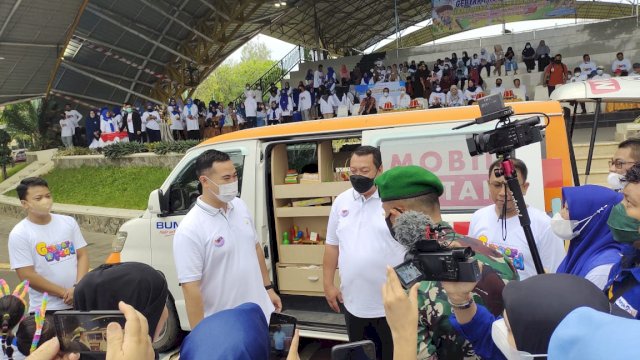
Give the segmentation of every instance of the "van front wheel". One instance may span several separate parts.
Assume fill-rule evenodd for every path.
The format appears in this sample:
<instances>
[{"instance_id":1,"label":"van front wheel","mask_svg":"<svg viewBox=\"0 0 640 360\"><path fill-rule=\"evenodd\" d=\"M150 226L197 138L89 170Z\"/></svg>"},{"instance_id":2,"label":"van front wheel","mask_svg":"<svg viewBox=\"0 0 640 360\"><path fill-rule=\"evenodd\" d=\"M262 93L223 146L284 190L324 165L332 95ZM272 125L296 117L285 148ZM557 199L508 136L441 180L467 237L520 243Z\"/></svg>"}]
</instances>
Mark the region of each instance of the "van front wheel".
<instances>
[{"instance_id":1,"label":"van front wheel","mask_svg":"<svg viewBox=\"0 0 640 360\"><path fill-rule=\"evenodd\" d=\"M180 344L184 334L181 328L177 312L171 296L169 296L166 302L166 306L168 310L168 318L163 329L158 338L153 344L154 349L161 353L177 348Z\"/></svg>"}]
</instances>

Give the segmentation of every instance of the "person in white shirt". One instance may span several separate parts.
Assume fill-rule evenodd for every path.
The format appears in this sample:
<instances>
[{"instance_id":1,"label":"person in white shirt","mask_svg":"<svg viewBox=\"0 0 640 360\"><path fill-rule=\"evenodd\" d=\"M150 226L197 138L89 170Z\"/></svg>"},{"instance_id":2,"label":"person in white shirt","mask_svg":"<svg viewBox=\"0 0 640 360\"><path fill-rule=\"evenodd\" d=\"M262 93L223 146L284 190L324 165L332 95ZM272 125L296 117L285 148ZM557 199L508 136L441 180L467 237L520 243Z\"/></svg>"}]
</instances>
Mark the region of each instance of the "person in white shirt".
<instances>
[{"instance_id":1,"label":"person in white shirt","mask_svg":"<svg viewBox=\"0 0 640 360\"><path fill-rule=\"evenodd\" d=\"M75 128L73 119L69 117L64 113L61 113L59 123L61 131L61 139L66 149L73 148L73 142L74 128Z\"/></svg>"},{"instance_id":2,"label":"person in white shirt","mask_svg":"<svg viewBox=\"0 0 640 360\"><path fill-rule=\"evenodd\" d=\"M517 209L510 191L506 189L506 183L503 176L496 177L494 170L500 166L500 159L490 166L488 179L490 197L494 204L478 210L472 216L468 235L473 238L477 238L489 247L495 249L510 258L514 267L518 271L521 281L537 274L528 244L519 220ZM546 213L536 208L528 207L527 210L531 219L531 229L533 233L543 266L546 272L553 273L562 261L565 255L563 240L558 238L551 229L551 219ZM517 159L512 159L523 194L525 196L529 187L526 164Z\"/></svg>"},{"instance_id":3,"label":"person in white shirt","mask_svg":"<svg viewBox=\"0 0 640 360\"><path fill-rule=\"evenodd\" d=\"M445 105L448 107L453 107L464 106L466 105L466 101L463 93L458 89L457 85L451 85L450 90L446 95L446 101Z\"/></svg>"},{"instance_id":4,"label":"person in white shirt","mask_svg":"<svg viewBox=\"0 0 640 360\"><path fill-rule=\"evenodd\" d=\"M47 182L43 178L31 177L22 180L16 190L22 206L26 211L27 216L11 229L8 240L8 247L11 269L15 270L21 281L28 280L30 308L32 312L41 306L43 293L47 291L49 298L46 310L64 310L73 308L74 287L85 275L88 271L89 265L89 257L85 241L77 223L72 217L51 213L53 201Z\"/></svg>"},{"instance_id":5,"label":"person in white shirt","mask_svg":"<svg viewBox=\"0 0 640 360\"><path fill-rule=\"evenodd\" d=\"M184 134L184 122L181 115L180 111L175 107L169 114L171 121L170 129L172 130L173 139L177 141L182 140L186 140L186 136Z\"/></svg>"},{"instance_id":6,"label":"person in white shirt","mask_svg":"<svg viewBox=\"0 0 640 360\"><path fill-rule=\"evenodd\" d=\"M639 76L640 74L640 63L634 63L633 66L633 71L629 74L632 76Z\"/></svg>"},{"instance_id":7,"label":"person in white shirt","mask_svg":"<svg viewBox=\"0 0 640 360\"><path fill-rule=\"evenodd\" d=\"M411 100L411 99L410 95L406 92L406 88L401 86L400 90L400 94L396 102L396 107L400 109L405 109L409 108Z\"/></svg>"},{"instance_id":8,"label":"person in white shirt","mask_svg":"<svg viewBox=\"0 0 640 360\"><path fill-rule=\"evenodd\" d=\"M77 110L71 108L71 104L67 103L65 106L65 112L66 118L72 120L73 130L73 139L74 145L79 146L81 145L81 136L83 131L81 131L81 121L83 117Z\"/></svg>"},{"instance_id":9,"label":"person in white shirt","mask_svg":"<svg viewBox=\"0 0 640 360\"><path fill-rule=\"evenodd\" d=\"M596 71L596 75L591 78L593 80L598 80L607 79L611 78L611 75L604 73L604 67L602 66L598 66Z\"/></svg>"},{"instance_id":10,"label":"person in white shirt","mask_svg":"<svg viewBox=\"0 0 640 360\"><path fill-rule=\"evenodd\" d=\"M266 117L267 121L267 125L276 125L280 123L281 123L282 117L282 113L278 105L275 101L272 101L270 107L267 111Z\"/></svg>"},{"instance_id":11,"label":"person in white shirt","mask_svg":"<svg viewBox=\"0 0 640 360\"><path fill-rule=\"evenodd\" d=\"M527 93L526 91L526 87L522 86L521 87L521 83L520 79L517 78L513 80L514 87L511 89L516 99L518 99L522 101L528 101Z\"/></svg>"},{"instance_id":12,"label":"person in white shirt","mask_svg":"<svg viewBox=\"0 0 640 360\"><path fill-rule=\"evenodd\" d=\"M246 98L244 102L245 108L245 112L247 119L247 128L251 128L256 127L257 123L257 102L255 99L255 95L253 91L249 91Z\"/></svg>"},{"instance_id":13,"label":"person in white shirt","mask_svg":"<svg viewBox=\"0 0 640 360\"><path fill-rule=\"evenodd\" d=\"M378 109L381 111L390 109L394 109L396 105L393 98L389 96L389 92L390 92L389 88L385 88L384 87L382 96L378 99Z\"/></svg>"},{"instance_id":14,"label":"person in white shirt","mask_svg":"<svg viewBox=\"0 0 640 360\"><path fill-rule=\"evenodd\" d=\"M292 122L293 106L293 100L292 96L288 95L286 89L282 89L279 98L279 108L281 112L282 120L283 123L288 123Z\"/></svg>"},{"instance_id":15,"label":"person in white shirt","mask_svg":"<svg viewBox=\"0 0 640 360\"><path fill-rule=\"evenodd\" d=\"M122 109L121 107L115 107L115 105L112 109L112 115L113 121L116 126L119 130L123 125L122 114L121 115ZM143 131L144 133L144 128Z\"/></svg>"},{"instance_id":16,"label":"person in white shirt","mask_svg":"<svg viewBox=\"0 0 640 360\"><path fill-rule=\"evenodd\" d=\"M326 93L321 96L319 102L320 108L320 112L322 115L323 119L327 119L332 118L334 117L333 108L330 98L330 95L326 89Z\"/></svg>"},{"instance_id":17,"label":"person in white shirt","mask_svg":"<svg viewBox=\"0 0 640 360\"><path fill-rule=\"evenodd\" d=\"M192 140L199 140L200 136L198 116L198 107L193 102L190 97L183 109L182 113L185 120L187 130L188 138Z\"/></svg>"},{"instance_id":18,"label":"person in white shirt","mask_svg":"<svg viewBox=\"0 0 640 360\"><path fill-rule=\"evenodd\" d=\"M299 86L300 95L299 96L299 104L298 108L301 113L302 119L304 121L310 120L310 110L312 105L311 100L311 95L309 91L303 86Z\"/></svg>"},{"instance_id":19,"label":"person in white shirt","mask_svg":"<svg viewBox=\"0 0 640 360\"><path fill-rule=\"evenodd\" d=\"M624 59L624 56L622 52L618 52L616 55L616 60L612 63L611 70L612 68L612 73L616 73L616 72L620 73L625 72L627 74L632 71L632 67L630 62L628 59Z\"/></svg>"},{"instance_id":20,"label":"person in white shirt","mask_svg":"<svg viewBox=\"0 0 640 360\"><path fill-rule=\"evenodd\" d=\"M145 125L149 143L157 142L161 142L161 134L160 127L161 119L159 113L154 108L153 104L149 103L146 108L146 111L142 114L141 119L143 124Z\"/></svg>"},{"instance_id":21,"label":"person in white shirt","mask_svg":"<svg viewBox=\"0 0 640 360\"><path fill-rule=\"evenodd\" d=\"M473 80L469 79L467 87L464 92L465 99L466 99L469 105L477 100L477 96L483 92L481 87L477 86Z\"/></svg>"},{"instance_id":22,"label":"person in white shirt","mask_svg":"<svg viewBox=\"0 0 640 360\"><path fill-rule=\"evenodd\" d=\"M196 203L180 223L173 240L173 251L177 273L177 277L183 291L189 323L192 329L204 318L223 310L230 309L247 302L255 303L261 307L267 323L273 311L281 312L282 302L274 290L267 269L260 239L257 234L252 216L244 201L238 198L238 173L234 164L228 154L215 150L207 150L196 159L195 169L198 180L202 187L202 195L197 199Z\"/></svg>"},{"instance_id":23,"label":"person in white shirt","mask_svg":"<svg viewBox=\"0 0 640 360\"><path fill-rule=\"evenodd\" d=\"M142 118L136 109L134 109L130 103L125 103L124 108L125 116L123 120L123 124L121 126L120 131L128 133L129 142L142 142Z\"/></svg>"},{"instance_id":24,"label":"person in white shirt","mask_svg":"<svg viewBox=\"0 0 640 360\"><path fill-rule=\"evenodd\" d=\"M324 293L330 307L336 312L341 312L343 302L348 335L351 342L368 339L374 342L383 359L391 359L393 352L393 341L386 321L381 290L386 278L386 266L395 266L403 262L406 250L392 236L387 227L381 200L373 180L383 172L381 152L378 148L370 146L361 146L351 155L350 166L352 188L341 193L332 205L328 223L323 265ZM340 288L336 287L333 281L337 267L340 269Z\"/></svg>"},{"instance_id":25,"label":"person in white shirt","mask_svg":"<svg viewBox=\"0 0 640 360\"><path fill-rule=\"evenodd\" d=\"M317 98L319 93L319 91L318 90L320 86L324 84L324 80L323 65L319 64L317 69L314 73L314 78L313 83L314 91L316 95Z\"/></svg>"},{"instance_id":26,"label":"person in white shirt","mask_svg":"<svg viewBox=\"0 0 640 360\"><path fill-rule=\"evenodd\" d=\"M480 64L479 74L483 68L486 68L487 72L487 77L490 77L491 60L491 56L484 47L483 49L482 47L479 58Z\"/></svg>"},{"instance_id":27,"label":"person in white shirt","mask_svg":"<svg viewBox=\"0 0 640 360\"><path fill-rule=\"evenodd\" d=\"M429 101L429 106L431 106L435 105L436 98L437 98L438 104L445 104L446 100L446 97L441 88L438 84L434 91L430 94Z\"/></svg>"},{"instance_id":28,"label":"person in white shirt","mask_svg":"<svg viewBox=\"0 0 640 360\"><path fill-rule=\"evenodd\" d=\"M497 78L496 81L496 86L492 89L491 90L491 95L496 94L504 94L505 89L506 90L502 85L502 80L501 78Z\"/></svg>"},{"instance_id":29,"label":"person in white shirt","mask_svg":"<svg viewBox=\"0 0 640 360\"><path fill-rule=\"evenodd\" d=\"M346 91L343 91L340 98L339 97L338 107L336 111L336 114L344 114L342 115L337 115L340 116L346 116L351 115L354 104L353 101L353 95L349 92L345 90Z\"/></svg>"},{"instance_id":30,"label":"person in white shirt","mask_svg":"<svg viewBox=\"0 0 640 360\"><path fill-rule=\"evenodd\" d=\"M101 118L100 127L101 134L111 134L119 131L116 123L113 118L113 113L107 109L105 107L102 111L100 118Z\"/></svg>"},{"instance_id":31,"label":"person in white shirt","mask_svg":"<svg viewBox=\"0 0 640 360\"><path fill-rule=\"evenodd\" d=\"M476 67L480 66L481 61L480 60L477 53L474 53L471 58L466 65L470 67Z\"/></svg>"},{"instance_id":32,"label":"person in white shirt","mask_svg":"<svg viewBox=\"0 0 640 360\"><path fill-rule=\"evenodd\" d=\"M594 62L591 61L590 56L589 54L584 54L583 57L583 62L579 64L580 71L586 78L590 78L596 74L597 66ZM575 74L575 69L574 72Z\"/></svg>"}]
</instances>

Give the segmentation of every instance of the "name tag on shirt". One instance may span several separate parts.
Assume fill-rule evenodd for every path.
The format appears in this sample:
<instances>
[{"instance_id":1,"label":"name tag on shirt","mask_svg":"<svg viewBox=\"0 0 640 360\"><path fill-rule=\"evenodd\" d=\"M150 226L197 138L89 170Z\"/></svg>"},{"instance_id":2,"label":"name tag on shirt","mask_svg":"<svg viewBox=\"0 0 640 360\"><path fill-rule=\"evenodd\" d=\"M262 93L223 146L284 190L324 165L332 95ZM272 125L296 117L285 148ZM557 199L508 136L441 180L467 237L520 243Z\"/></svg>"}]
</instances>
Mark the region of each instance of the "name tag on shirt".
<instances>
[{"instance_id":1,"label":"name tag on shirt","mask_svg":"<svg viewBox=\"0 0 640 360\"><path fill-rule=\"evenodd\" d=\"M625 297L619 297L615 302L616 305L631 315L635 318L638 314L638 310L631 306L624 298Z\"/></svg>"}]
</instances>

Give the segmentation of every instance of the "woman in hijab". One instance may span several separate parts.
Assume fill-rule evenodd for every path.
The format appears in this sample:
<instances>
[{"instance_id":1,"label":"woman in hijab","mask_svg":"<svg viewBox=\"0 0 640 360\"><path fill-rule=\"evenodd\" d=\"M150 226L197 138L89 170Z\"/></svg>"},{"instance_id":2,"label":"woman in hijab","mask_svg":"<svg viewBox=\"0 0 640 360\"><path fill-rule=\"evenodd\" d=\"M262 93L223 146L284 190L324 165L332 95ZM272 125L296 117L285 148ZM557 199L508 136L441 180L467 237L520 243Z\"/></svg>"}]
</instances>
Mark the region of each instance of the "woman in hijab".
<instances>
[{"instance_id":1,"label":"woman in hijab","mask_svg":"<svg viewBox=\"0 0 640 360\"><path fill-rule=\"evenodd\" d=\"M336 77L336 73L332 67L328 67L327 69L327 73L326 77L325 84L328 89L332 91L334 88L337 81Z\"/></svg>"},{"instance_id":2,"label":"woman in hijab","mask_svg":"<svg viewBox=\"0 0 640 360\"><path fill-rule=\"evenodd\" d=\"M474 303L472 292L477 283L460 283L442 282L448 295L450 305L455 309L450 319L453 328L472 343L475 353L483 358L512 360L525 358L546 356L550 338L559 323L572 311L581 307L589 307L597 311L608 312L610 307L605 295L589 281L576 276L565 274L544 274L531 277L525 280L508 282L503 291L504 317L496 317L483 306Z\"/></svg>"},{"instance_id":3,"label":"woman in hijab","mask_svg":"<svg viewBox=\"0 0 640 360\"><path fill-rule=\"evenodd\" d=\"M98 113L98 109L92 109L89 114L86 120L86 134L87 146L90 148L94 148L98 147L98 145L100 138L100 117Z\"/></svg>"},{"instance_id":4,"label":"woman in hijab","mask_svg":"<svg viewBox=\"0 0 640 360\"><path fill-rule=\"evenodd\" d=\"M536 50L535 56L538 61L538 70L539 72L543 71L550 62L551 60L549 55L550 53L550 48L546 45L544 40L541 40Z\"/></svg>"},{"instance_id":5,"label":"woman in hijab","mask_svg":"<svg viewBox=\"0 0 640 360\"><path fill-rule=\"evenodd\" d=\"M536 53L534 49L532 47L530 42L525 43L525 47L522 52L522 57L524 64L525 62L526 68L528 73L532 73L530 72L535 69L535 63Z\"/></svg>"},{"instance_id":6,"label":"woman in hijab","mask_svg":"<svg viewBox=\"0 0 640 360\"><path fill-rule=\"evenodd\" d=\"M467 88L464 92L464 97L467 101L467 104L470 105L477 100L477 98L478 94L482 93L482 88L478 87L473 79L469 79L468 82Z\"/></svg>"},{"instance_id":7,"label":"woman in hijab","mask_svg":"<svg viewBox=\"0 0 640 360\"><path fill-rule=\"evenodd\" d=\"M509 75L509 71L513 69L514 71L514 75L517 75L518 66L514 51L513 51L512 47L508 47L508 48L505 54L505 75L507 76Z\"/></svg>"},{"instance_id":8,"label":"woman in hijab","mask_svg":"<svg viewBox=\"0 0 640 360\"><path fill-rule=\"evenodd\" d=\"M279 100L279 104L282 115L282 123L288 123L292 121L293 102L291 98L287 93L285 89L282 89L280 95Z\"/></svg>"},{"instance_id":9,"label":"woman in hijab","mask_svg":"<svg viewBox=\"0 0 640 360\"><path fill-rule=\"evenodd\" d=\"M367 85L371 84L371 80L369 72L365 72L362 77L360 85Z\"/></svg>"},{"instance_id":10,"label":"woman in hijab","mask_svg":"<svg viewBox=\"0 0 640 360\"><path fill-rule=\"evenodd\" d=\"M579 187L563 187L562 192L564 204L563 209L554 216L551 221L551 230L561 239L570 241L568 252L556 271L558 273L567 273L586 278L592 282L602 290L606 284L611 267L620 260L620 256L623 246L614 240L611 231L607 225L607 221L614 206L622 201L623 195L603 186L591 185L584 185Z\"/></svg>"},{"instance_id":11,"label":"woman in hijab","mask_svg":"<svg viewBox=\"0 0 640 360\"><path fill-rule=\"evenodd\" d=\"M104 264L91 271L75 286L74 295L74 309L83 311L100 310L119 310L119 302L122 301L130 305L146 317L148 322L149 336L156 341L163 329L169 315L166 303L169 294L167 282L163 274L149 265L133 262L125 262L116 264Z\"/></svg>"}]
</instances>

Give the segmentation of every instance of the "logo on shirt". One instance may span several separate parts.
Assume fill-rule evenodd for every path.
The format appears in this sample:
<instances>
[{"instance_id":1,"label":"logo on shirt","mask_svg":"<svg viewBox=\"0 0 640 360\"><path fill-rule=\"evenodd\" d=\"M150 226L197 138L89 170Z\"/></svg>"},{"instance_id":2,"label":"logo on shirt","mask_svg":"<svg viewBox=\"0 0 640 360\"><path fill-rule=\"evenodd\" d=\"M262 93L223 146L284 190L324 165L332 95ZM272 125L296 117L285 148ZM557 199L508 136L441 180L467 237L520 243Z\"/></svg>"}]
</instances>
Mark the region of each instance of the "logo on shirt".
<instances>
[{"instance_id":1,"label":"logo on shirt","mask_svg":"<svg viewBox=\"0 0 640 360\"><path fill-rule=\"evenodd\" d=\"M619 297L616 301L615 304L623 310L632 315L635 319L636 315L637 317L638 311L629 304L623 297Z\"/></svg>"},{"instance_id":2,"label":"logo on shirt","mask_svg":"<svg viewBox=\"0 0 640 360\"><path fill-rule=\"evenodd\" d=\"M224 238L221 236L212 241L214 245L214 246L219 248L223 246L225 242Z\"/></svg>"},{"instance_id":3,"label":"logo on shirt","mask_svg":"<svg viewBox=\"0 0 640 360\"><path fill-rule=\"evenodd\" d=\"M75 248L72 242L68 241L65 241L55 245L48 245L44 242L40 242L36 244L36 250L37 254L45 258L46 262L59 261L66 257L77 254Z\"/></svg>"},{"instance_id":4,"label":"logo on shirt","mask_svg":"<svg viewBox=\"0 0 640 360\"><path fill-rule=\"evenodd\" d=\"M340 213L341 216L344 217L348 216L349 212L348 209L342 209Z\"/></svg>"},{"instance_id":5,"label":"logo on shirt","mask_svg":"<svg viewBox=\"0 0 640 360\"><path fill-rule=\"evenodd\" d=\"M525 269L524 262L524 257L522 253L516 248L512 248L507 246L499 245L492 243L488 243L488 239L485 235L481 235L478 239L484 243L488 247L497 251L511 260L513 265L516 270L521 270L521 271Z\"/></svg>"}]
</instances>

